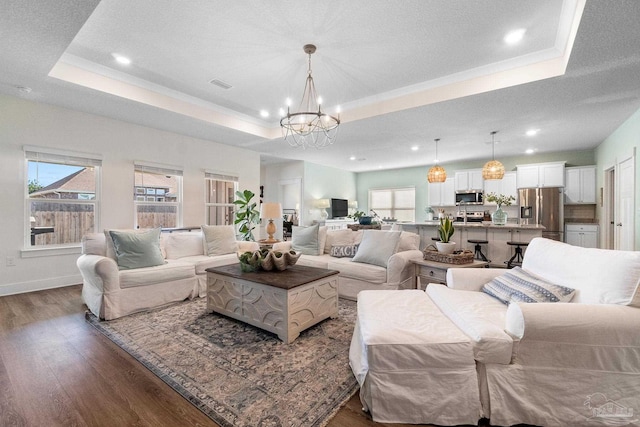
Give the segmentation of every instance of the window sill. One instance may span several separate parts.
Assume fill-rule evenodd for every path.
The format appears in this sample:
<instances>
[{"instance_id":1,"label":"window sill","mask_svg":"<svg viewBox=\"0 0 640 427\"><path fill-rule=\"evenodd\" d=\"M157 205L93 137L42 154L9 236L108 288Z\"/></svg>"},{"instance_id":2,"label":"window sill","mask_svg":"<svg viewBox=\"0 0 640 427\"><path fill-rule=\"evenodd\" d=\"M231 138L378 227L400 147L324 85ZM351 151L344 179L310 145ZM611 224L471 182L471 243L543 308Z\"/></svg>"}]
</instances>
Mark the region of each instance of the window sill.
<instances>
[{"instance_id":1,"label":"window sill","mask_svg":"<svg viewBox=\"0 0 640 427\"><path fill-rule=\"evenodd\" d=\"M74 245L72 246L58 246L31 248L25 248L21 250L21 258L32 258L53 256L66 255L81 255L81 245Z\"/></svg>"}]
</instances>

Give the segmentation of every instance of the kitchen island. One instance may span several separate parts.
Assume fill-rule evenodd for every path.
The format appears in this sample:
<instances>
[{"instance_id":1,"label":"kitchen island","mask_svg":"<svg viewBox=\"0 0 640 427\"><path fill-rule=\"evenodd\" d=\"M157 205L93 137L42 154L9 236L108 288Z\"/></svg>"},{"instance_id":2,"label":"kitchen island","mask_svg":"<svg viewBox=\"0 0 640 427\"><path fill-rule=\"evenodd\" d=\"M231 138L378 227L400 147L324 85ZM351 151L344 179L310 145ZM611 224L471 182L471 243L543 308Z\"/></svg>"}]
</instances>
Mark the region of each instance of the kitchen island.
<instances>
[{"instance_id":1,"label":"kitchen island","mask_svg":"<svg viewBox=\"0 0 640 427\"><path fill-rule=\"evenodd\" d=\"M454 222L455 232L450 241L456 242L456 249L465 249L474 250L474 244L468 243L468 239L487 240L489 244L483 245L483 251L489 260L492 267L506 267L506 261L510 259L513 254L513 248L506 243L512 241L529 243L533 238L542 236L542 232L545 228L540 225L522 225L515 223L508 223L504 225L494 225L490 223L472 222ZM422 223L401 223L402 230L416 233L420 235L420 250L434 244L433 237L438 237L437 229L440 221L426 221Z\"/></svg>"}]
</instances>

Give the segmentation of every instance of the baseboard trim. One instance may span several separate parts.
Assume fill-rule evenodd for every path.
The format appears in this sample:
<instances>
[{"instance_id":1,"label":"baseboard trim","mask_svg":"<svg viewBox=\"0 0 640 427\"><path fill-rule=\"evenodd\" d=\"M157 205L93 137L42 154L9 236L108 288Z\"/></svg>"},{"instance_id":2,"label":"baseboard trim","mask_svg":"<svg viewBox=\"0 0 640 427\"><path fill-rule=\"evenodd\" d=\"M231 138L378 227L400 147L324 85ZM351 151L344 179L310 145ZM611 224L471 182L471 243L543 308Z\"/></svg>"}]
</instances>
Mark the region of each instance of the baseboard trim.
<instances>
[{"instance_id":1,"label":"baseboard trim","mask_svg":"<svg viewBox=\"0 0 640 427\"><path fill-rule=\"evenodd\" d=\"M8 284L4 285L0 285L0 296L5 296L23 293L35 292L38 291L63 287L80 284L82 283L82 278L80 274L73 275L30 281Z\"/></svg>"}]
</instances>

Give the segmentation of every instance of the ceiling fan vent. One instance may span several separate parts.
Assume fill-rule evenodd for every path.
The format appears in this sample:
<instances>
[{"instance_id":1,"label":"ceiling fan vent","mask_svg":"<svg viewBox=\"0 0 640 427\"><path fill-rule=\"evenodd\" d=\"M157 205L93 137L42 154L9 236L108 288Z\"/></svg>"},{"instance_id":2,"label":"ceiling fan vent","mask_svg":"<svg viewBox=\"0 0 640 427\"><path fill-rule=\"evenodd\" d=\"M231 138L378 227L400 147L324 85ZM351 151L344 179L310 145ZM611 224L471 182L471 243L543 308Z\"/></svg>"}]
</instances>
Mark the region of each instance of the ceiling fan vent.
<instances>
[{"instance_id":1,"label":"ceiling fan vent","mask_svg":"<svg viewBox=\"0 0 640 427\"><path fill-rule=\"evenodd\" d=\"M233 86L221 80L217 79L213 79L208 82L223 89L227 90L233 87Z\"/></svg>"}]
</instances>

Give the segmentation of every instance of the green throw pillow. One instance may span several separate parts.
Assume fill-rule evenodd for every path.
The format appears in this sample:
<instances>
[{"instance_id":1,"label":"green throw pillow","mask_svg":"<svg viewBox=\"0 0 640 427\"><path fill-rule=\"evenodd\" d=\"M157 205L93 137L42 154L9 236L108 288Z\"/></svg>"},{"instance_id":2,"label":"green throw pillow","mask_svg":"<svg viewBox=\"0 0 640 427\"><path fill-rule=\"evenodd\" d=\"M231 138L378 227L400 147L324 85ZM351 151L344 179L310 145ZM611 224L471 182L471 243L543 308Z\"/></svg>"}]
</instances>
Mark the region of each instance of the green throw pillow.
<instances>
[{"instance_id":1,"label":"green throw pillow","mask_svg":"<svg viewBox=\"0 0 640 427\"><path fill-rule=\"evenodd\" d=\"M109 231L115 250L117 263L120 270L141 268L161 265L165 263L160 247L160 227L143 232Z\"/></svg>"},{"instance_id":2,"label":"green throw pillow","mask_svg":"<svg viewBox=\"0 0 640 427\"><path fill-rule=\"evenodd\" d=\"M292 249L297 252L307 255L320 255L319 248L319 236L318 238L319 225L318 224L308 227L304 227L292 226Z\"/></svg>"}]
</instances>

